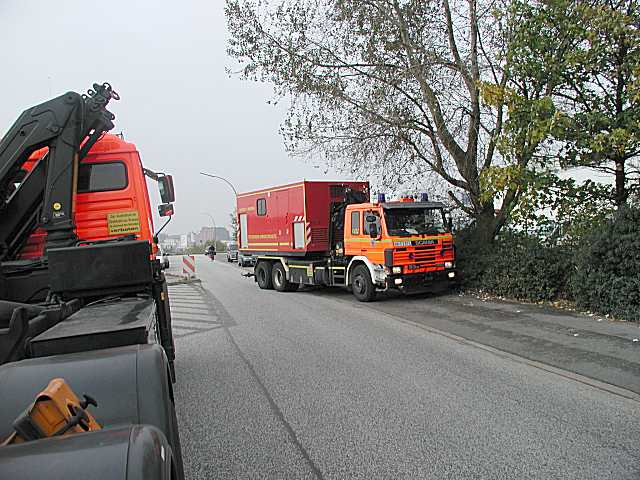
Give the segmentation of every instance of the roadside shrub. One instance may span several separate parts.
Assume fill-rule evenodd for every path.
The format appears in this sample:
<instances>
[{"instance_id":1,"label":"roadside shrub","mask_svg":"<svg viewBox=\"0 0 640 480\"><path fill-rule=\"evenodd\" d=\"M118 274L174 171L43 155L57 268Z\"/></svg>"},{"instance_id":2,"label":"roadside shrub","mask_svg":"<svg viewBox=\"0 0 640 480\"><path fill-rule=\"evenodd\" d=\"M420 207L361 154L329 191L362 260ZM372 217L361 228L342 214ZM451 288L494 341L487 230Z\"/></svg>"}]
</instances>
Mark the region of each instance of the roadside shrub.
<instances>
[{"instance_id":1,"label":"roadside shrub","mask_svg":"<svg viewBox=\"0 0 640 480\"><path fill-rule=\"evenodd\" d=\"M480 246L474 243L471 235L463 233L457 238L458 256L458 265L461 271L463 287L479 289L495 295L534 302L555 300L559 298L566 298L572 266L572 256L565 247L549 244L544 240L527 235L509 232L501 235L493 244Z\"/></svg>"},{"instance_id":2,"label":"roadside shrub","mask_svg":"<svg viewBox=\"0 0 640 480\"><path fill-rule=\"evenodd\" d=\"M640 208L625 208L617 212L615 218L603 223L584 239L576 253L576 265L570 282L571 290L579 307L629 320L640 321Z\"/></svg>"}]
</instances>

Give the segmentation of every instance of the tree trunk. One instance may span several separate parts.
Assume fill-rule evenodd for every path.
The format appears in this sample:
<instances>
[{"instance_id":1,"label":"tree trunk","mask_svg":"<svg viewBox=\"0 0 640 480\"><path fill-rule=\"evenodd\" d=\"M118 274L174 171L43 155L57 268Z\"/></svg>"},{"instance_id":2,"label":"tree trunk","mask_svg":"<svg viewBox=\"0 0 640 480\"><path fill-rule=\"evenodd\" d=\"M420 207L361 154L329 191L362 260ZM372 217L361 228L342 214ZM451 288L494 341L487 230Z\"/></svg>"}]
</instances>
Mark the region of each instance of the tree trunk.
<instances>
[{"instance_id":1,"label":"tree trunk","mask_svg":"<svg viewBox=\"0 0 640 480\"><path fill-rule=\"evenodd\" d=\"M493 203L484 205L482 210L475 218L475 229L473 233L473 241L478 243L478 247L484 247L492 244L502 225L498 225L498 220L495 214Z\"/></svg>"},{"instance_id":2,"label":"tree trunk","mask_svg":"<svg viewBox=\"0 0 640 480\"><path fill-rule=\"evenodd\" d=\"M628 192L626 188L626 180L625 163L625 159L614 159L615 165L615 202L618 207L623 205L626 203L628 196Z\"/></svg>"}]
</instances>

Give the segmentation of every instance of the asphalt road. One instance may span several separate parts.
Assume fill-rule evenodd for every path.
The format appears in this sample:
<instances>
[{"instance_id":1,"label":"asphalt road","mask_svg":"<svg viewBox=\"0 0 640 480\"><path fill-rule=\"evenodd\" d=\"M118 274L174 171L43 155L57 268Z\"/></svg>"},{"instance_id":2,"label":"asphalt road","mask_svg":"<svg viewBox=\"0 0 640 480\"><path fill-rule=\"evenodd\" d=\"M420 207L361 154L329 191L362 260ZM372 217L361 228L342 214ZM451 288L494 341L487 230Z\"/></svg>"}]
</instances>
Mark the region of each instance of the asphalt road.
<instances>
[{"instance_id":1,"label":"asphalt road","mask_svg":"<svg viewBox=\"0 0 640 480\"><path fill-rule=\"evenodd\" d=\"M175 395L187 476L193 479L234 478L308 478L343 479L449 478L640 479L640 406L638 402L423 329L385 311L363 305L342 294L328 290L287 293L260 290L237 266L198 256L197 267L202 284L171 286L177 355Z\"/></svg>"}]
</instances>

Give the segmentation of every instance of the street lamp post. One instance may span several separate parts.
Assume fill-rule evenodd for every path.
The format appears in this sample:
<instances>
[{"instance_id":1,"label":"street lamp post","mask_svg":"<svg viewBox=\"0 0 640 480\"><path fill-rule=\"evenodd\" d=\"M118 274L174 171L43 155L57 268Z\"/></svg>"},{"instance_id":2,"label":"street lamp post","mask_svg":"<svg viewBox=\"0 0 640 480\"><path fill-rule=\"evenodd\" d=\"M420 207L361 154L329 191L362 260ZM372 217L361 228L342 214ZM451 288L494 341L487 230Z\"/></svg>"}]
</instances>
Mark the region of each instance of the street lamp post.
<instances>
[{"instance_id":1,"label":"street lamp post","mask_svg":"<svg viewBox=\"0 0 640 480\"><path fill-rule=\"evenodd\" d=\"M221 180L227 184L233 191L236 197L238 196L238 192L234 186L230 181L223 177L216 175L211 174L204 172L200 172L201 175Z\"/></svg>"},{"instance_id":2,"label":"street lamp post","mask_svg":"<svg viewBox=\"0 0 640 480\"><path fill-rule=\"evenodd\" d=\"M236 189L232 183L230 181L223 177L216 175L211 174L204 172L200 172L200 174L206 176L224 181L233 191L237 198L238 194L238 193Z\"/></svg>"}]
</instances>

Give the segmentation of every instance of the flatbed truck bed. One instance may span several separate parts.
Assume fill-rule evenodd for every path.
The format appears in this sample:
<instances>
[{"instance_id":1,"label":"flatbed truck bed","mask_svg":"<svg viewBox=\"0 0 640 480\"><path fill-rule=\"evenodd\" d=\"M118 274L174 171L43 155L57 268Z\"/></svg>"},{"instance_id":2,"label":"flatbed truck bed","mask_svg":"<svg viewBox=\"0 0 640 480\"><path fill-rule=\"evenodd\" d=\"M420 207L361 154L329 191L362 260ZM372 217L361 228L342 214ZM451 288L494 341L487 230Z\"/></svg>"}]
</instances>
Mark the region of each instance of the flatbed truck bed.
<instances>
[{"instance_id":1,"label":"flatbed truck bed","mask_svg":"<svg viewBox=\"0 0 640 480\"><path fill-rule=\"evenodd\" d=\"M155 303L151 297L133 297L132 298L116 299L109 302L101 303L83 308L44 332L38 335L30 341L30 352L32 357L36 357L116 347L134 344L147 344L155 323Z\"/></svg>"}]
</instances>

